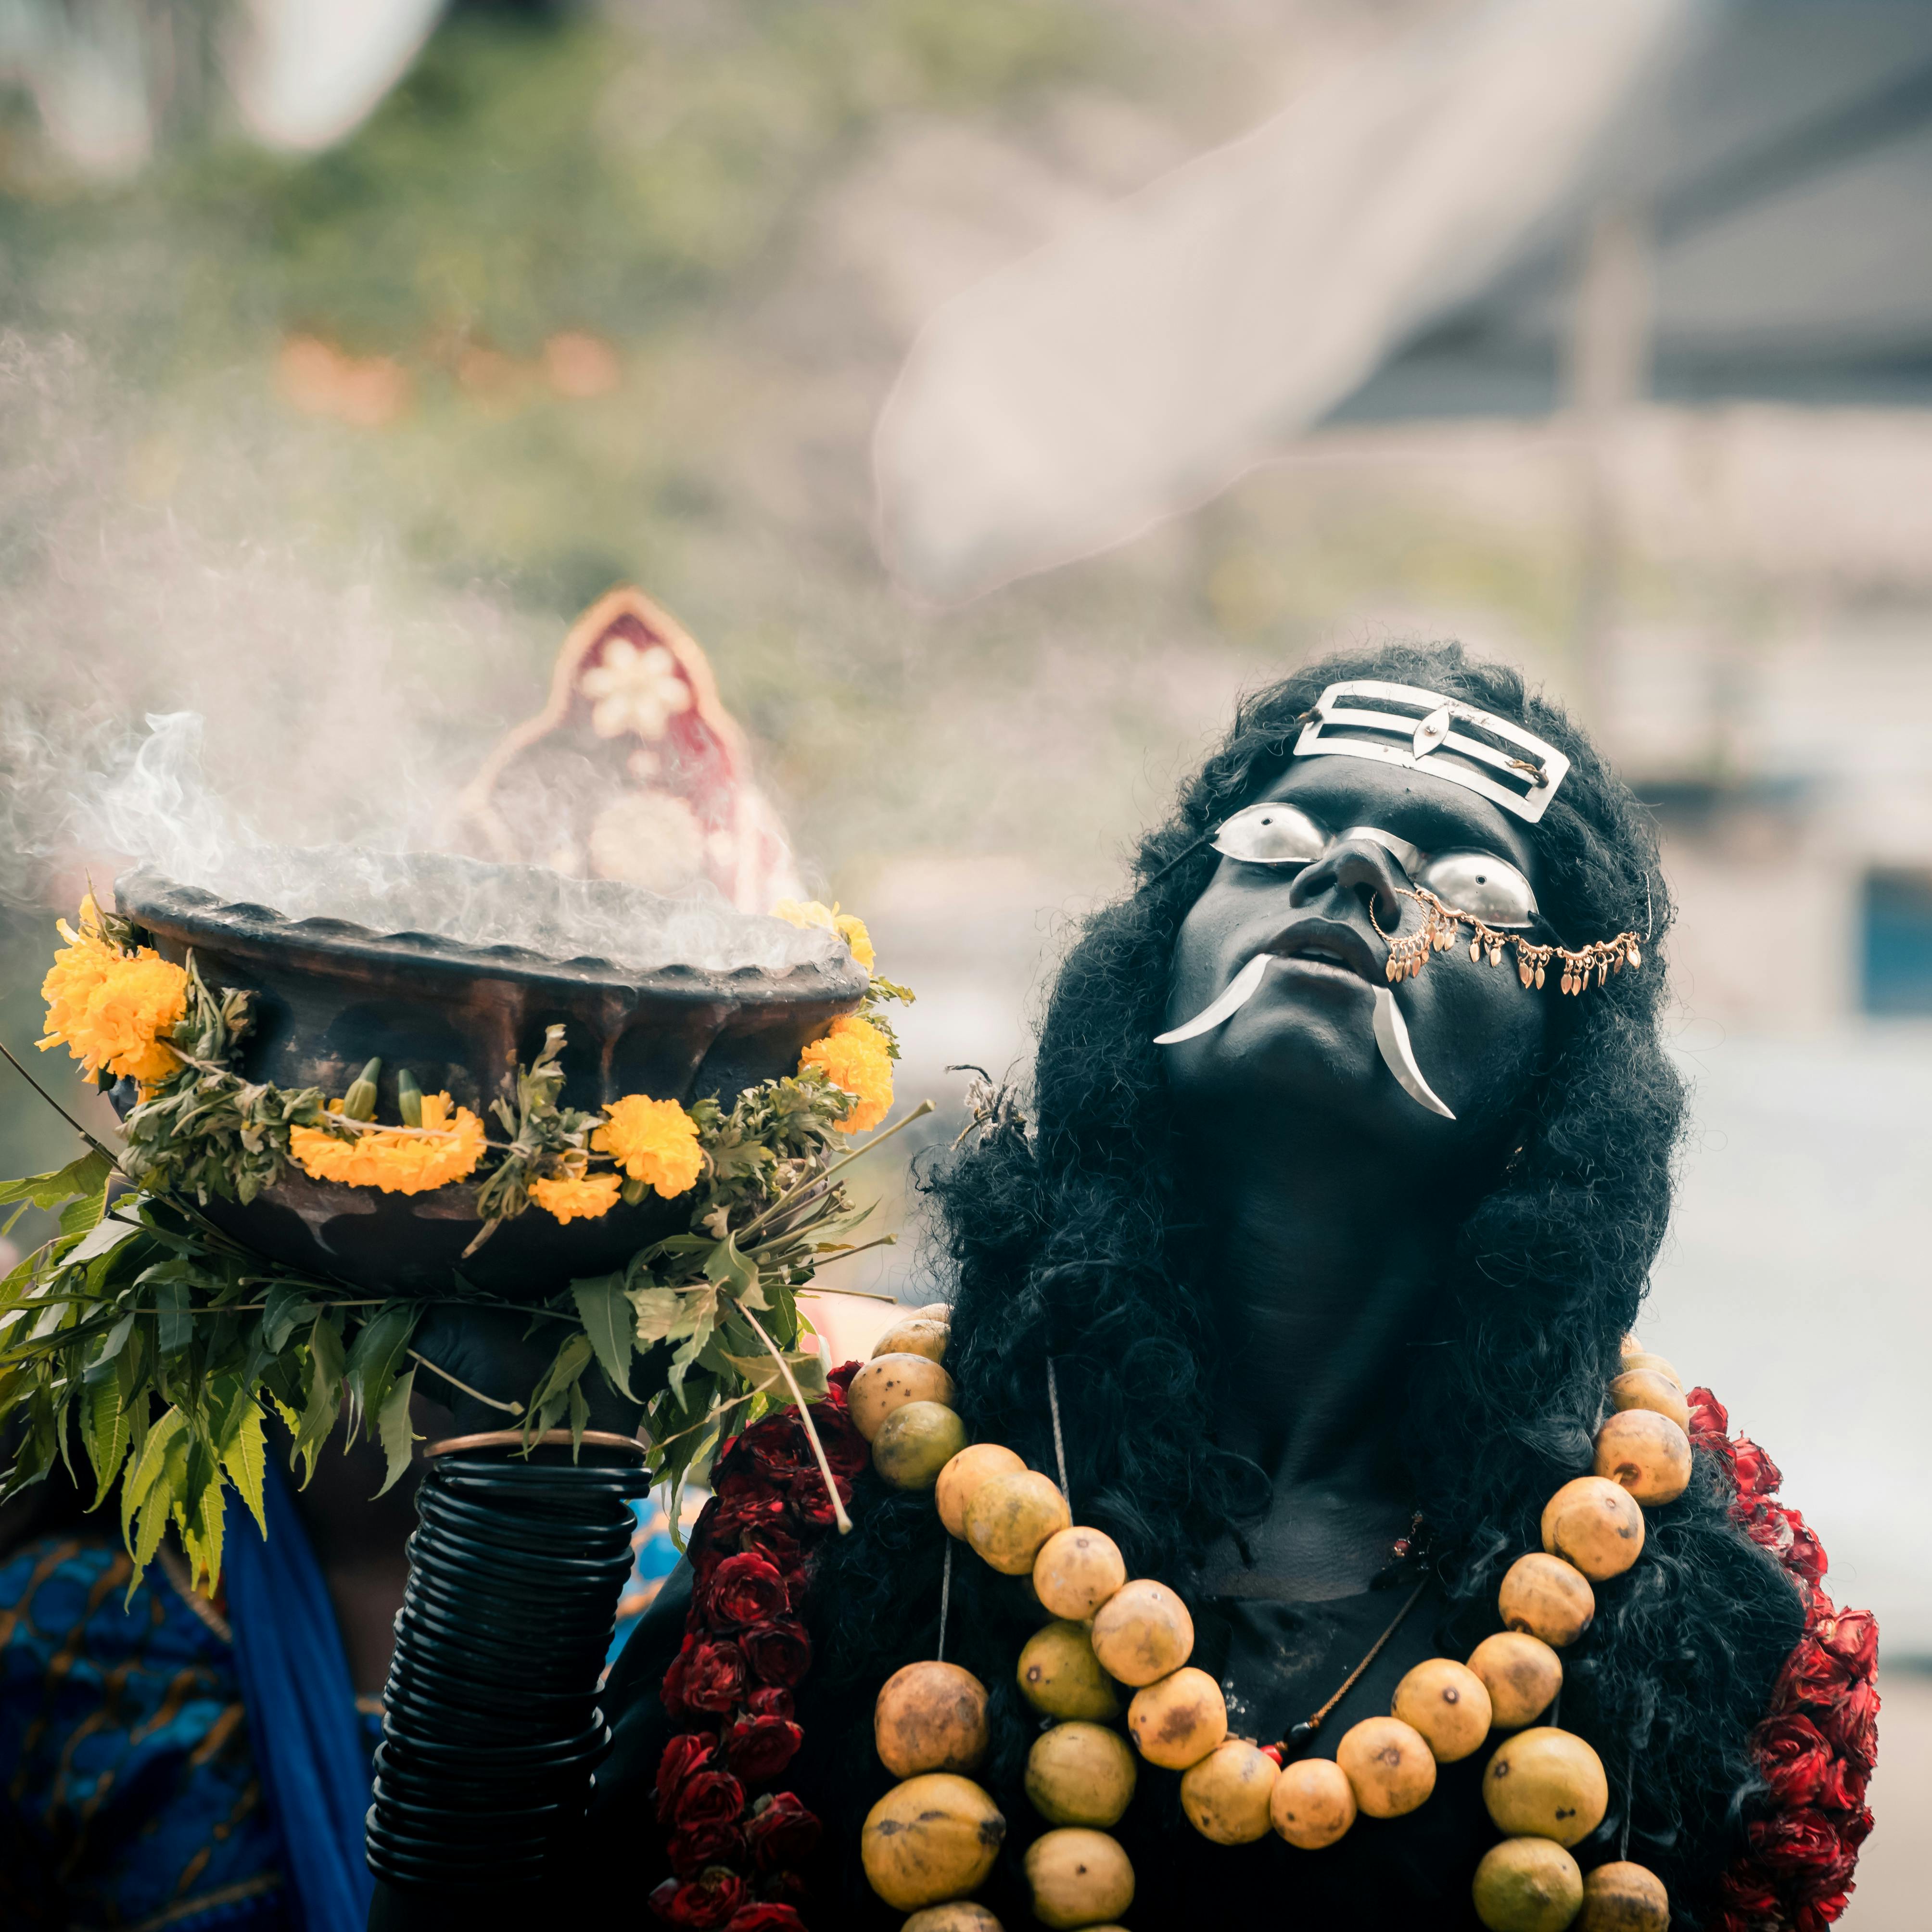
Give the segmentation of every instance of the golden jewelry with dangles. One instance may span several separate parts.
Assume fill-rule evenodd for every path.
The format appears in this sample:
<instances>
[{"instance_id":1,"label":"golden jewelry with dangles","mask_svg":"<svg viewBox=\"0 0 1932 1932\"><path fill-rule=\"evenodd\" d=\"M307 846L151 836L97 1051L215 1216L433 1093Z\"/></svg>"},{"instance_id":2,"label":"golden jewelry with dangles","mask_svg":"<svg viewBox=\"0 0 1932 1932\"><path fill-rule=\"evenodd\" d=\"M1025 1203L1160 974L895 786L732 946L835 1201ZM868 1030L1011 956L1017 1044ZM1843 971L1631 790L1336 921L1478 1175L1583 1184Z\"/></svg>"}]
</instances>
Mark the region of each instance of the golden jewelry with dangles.
<instances>
[{"instance_id":1,"label":"golden jewelry with dangles","mask_svg":"<svg viewBox=\"0 0 1932 1932\"><path fill-rule=\"evenodd\" d=\"M1561 961L1560 989L1564 994L1580 995L1592 982L1602 986L1612 972L1640 970L1642 956L1638 934L1627 930L1608 942L1594 942L1578 950L1534 942L1522 935L1494 929L1473 914L1448 906L1425 887L1397 887L1397 895L1413 898L1423 911L1422 925L1414 934L1392 935L1380 928L1372 902L1369 910L1370 921L1389 949L1385 974L1390 983L1416 976L1432 955L1456 944L1460 928L1468 928L1470 961L1500 966L1505 946L1515 948L1518 976L1524 988L1543 988L1550 965Z\"/></svg>"}]
</instances>

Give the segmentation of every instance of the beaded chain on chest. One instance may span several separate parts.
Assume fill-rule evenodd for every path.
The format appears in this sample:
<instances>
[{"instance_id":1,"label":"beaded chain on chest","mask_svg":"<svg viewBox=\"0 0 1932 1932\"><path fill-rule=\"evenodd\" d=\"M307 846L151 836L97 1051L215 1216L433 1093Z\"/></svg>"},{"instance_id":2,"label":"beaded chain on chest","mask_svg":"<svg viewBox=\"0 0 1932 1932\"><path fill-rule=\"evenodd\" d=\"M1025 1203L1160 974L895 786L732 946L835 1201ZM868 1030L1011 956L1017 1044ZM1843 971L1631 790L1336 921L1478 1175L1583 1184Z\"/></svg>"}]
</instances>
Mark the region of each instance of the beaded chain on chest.
<instances>
[{"instance_id":1,"label":"beaded chain on chest","mask_svg":"<svg viewBox=\"0 0 1932 1932\"><path fill-rule=\"evenodd\" d=\"M899 1489L932 1491L948 1535L1003 1574L1028 1579L1046 1619L1018 1657L1018 1688L1043 1720L1024 1774L1027 1797L1048 1827L1025 1854L1034 1917L1048 1927L1115 1932L1135 1894L1132 1864L1112 1832L1133 1798L1140 1760L1180 1774L1180 1803L1194 1828L1217 1844L1250 1844L1273 1832L1304 1852L1319 1853L1367 1817L1390 1819L1418 1810L1432 1794L1438 1767L1490 1748L1482 1796L1501 1838L1480 1858L1472 1886L1477 1916L1492 1932L1666 1932L1670 1912L1665 1886L1628 1856L1628 1792L1621 1854L1584 1874L1573 1850L1598 1832L1609 1810L1609 1778L1595 1750L1558 1723L1564 1648L1585 1635L1595 1614L1594 1590L1638 1562L1646 1540L1645 1508L1674 1502L1691 1476L1688 1403L1674 1368L1628 1340L1594 1442L1594 1469L1562 1484L1541 1513L1540 1549L1519 1556L1502 1577L1497 1605L1504 1628L1462 1662L1438 1656L1414 1666L1399 1682L1389 1713L1361 1718L1339 1738L1333 1759L1301 1755L1422 1592L1419 1584L1374 1647L1322 1708L1275 1744L1231 1736L1221 1684L1193 1664L1192 1619L1177 1592L1154 1578L1130 1579L1121 1552L1106 1533L1072 1521L1061 1454L1058 1483L998 1443L966 1444L944 1362L950 1330L937 1306L891 1328L850 1387L850 1411L882 1477ZM874 1718L878 1754L901 1782L874 1807L864 1826L861 1856L873 1890L908 1917L902 1932L1000 1932L998 1920L970 1897L992 1871L1006 1829L994 1799L971 1779L989 1744L986 1688L944 1654L946 1611L942 1605L939 1657L902 1668L880 1690ZM1056 1451L1061 1425L1048 1365Z\"/></svg>"}]
</instances>

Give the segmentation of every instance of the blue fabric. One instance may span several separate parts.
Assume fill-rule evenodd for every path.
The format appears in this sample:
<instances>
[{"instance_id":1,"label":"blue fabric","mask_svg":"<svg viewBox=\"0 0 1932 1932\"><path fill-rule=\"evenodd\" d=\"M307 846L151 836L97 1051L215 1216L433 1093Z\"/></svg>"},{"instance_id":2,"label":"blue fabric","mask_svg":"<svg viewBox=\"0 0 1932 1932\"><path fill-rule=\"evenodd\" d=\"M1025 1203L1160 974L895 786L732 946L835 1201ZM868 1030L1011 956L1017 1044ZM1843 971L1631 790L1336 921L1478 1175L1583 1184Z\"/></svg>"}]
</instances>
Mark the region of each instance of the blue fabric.
<instances>
[{"instance_id":1,"label":"blue fabric","mask_svg":"<svg viewBox=\"0 0 1932 1932\"><path fill-rule=\"evenodd\" d=\"M280 1836L262 1800L226 1627L204 1600L188 1598L157 1565L126 1600L132 1565L116 1540L80 1533L40 1538L0 1562L0 1919L7 1932L69 1932L72 1927L164 1928L171 1932L291 1932Z\"/></svg>"},{"instance_id":2,"label":"blue fabric","mask_svg":"<svg viewBox=\"0 0 1932 1932\"><path fill-rule=\"evenodd\" d=\"M282 1478L271 1458L264 1478L265 1541L244 1507L232 1503L227 1511L224 1572L236 1667L266 1799L280 1831L290 1900L302 1932L364 1932L374 1885L364 1859L364 1823L370 1800L370 1762L341 1640L325 1583Z\"/></svg>"}]
</instances>

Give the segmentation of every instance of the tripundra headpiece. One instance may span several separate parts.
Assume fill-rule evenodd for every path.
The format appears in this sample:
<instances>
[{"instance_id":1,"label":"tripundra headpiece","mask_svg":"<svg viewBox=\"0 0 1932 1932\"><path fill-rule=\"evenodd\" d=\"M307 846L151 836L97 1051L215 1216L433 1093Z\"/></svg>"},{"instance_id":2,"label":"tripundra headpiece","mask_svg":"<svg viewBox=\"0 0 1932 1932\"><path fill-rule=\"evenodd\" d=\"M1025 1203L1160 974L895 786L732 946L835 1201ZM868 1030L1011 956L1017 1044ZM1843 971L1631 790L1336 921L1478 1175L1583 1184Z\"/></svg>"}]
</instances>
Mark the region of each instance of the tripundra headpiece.
<instances>
[{"instance_id":1,"label":"tripundra headpiece","mask_svg":"<svg viewBox=\"0 0 1932 1932\"><path fill-rule=\"evenodd\" d=\"M1567 755L1508 720L1423 688L1370 680L1333 683L1323 692L1294 747L1294 756L1346 755L1368 758L1423 771L1478 793L1530 824L1538 822L1570 767Z\"/></svg>"}]
</instances>

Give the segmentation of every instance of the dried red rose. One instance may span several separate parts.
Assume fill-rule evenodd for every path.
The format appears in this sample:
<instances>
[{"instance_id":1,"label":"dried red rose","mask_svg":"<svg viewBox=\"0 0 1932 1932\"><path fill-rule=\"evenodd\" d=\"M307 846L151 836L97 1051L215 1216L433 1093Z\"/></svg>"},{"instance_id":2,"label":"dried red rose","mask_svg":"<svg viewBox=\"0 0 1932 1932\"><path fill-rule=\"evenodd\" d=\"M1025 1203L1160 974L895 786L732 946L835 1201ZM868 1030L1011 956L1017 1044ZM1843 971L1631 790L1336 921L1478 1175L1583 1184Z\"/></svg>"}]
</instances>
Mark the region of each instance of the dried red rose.
<instances>
[{"instance_id":1,"label":"dried red rose","mask_svg":"<svg viewBox=\"0 0 1932 1932\"><path fill-rule=\"evenodd\" d=\"M1869 1835L1874 1822L1873 1814L1868 1808L1861 1807L1852 1818L1840 1823L1839 1828L1841 1840L1850 1850L1856 1851Z\"/></svg>"},{"instance_id":2,"label":"dried red rose","mask_svg":"<svg viewBox=\"0 0 1932 1932\"><path fill-rule=\"evenodd\" d=\"M812 1655L811 1642L802 1624L792 1617L773 1619L745 1630L740 1640L745 1659L754 1676L761 1682L791 1688L799 1683L809 1667Z\"/></svg>"},{"instance_id":3,"label":"dried red rose","mask_svg":"<svg viewBox=\"0 0 1932 1932\"><path fill-rule=\"evenodd\" d=\"M796 1910L790 1905L776 1902L760 1902L742 1907L728 1923L724 1932L805 1932L804 1922Z\"/></svg>"},{"instance_id":4,"label":"dried red rose","mask_svg":"<svg viewBox=\"0 0 1932 1932\"><path fill-rule=\"evenodd\" d=\"M711 1577L706 1594L706 1611L716 1622L736 1625L758 1624L788 1607L787 1582L778 1568L763 1556L743 1551L725 1557Z\"/></svg>"},{"instance_id":5,"label":"dried red rose","mask_svg":"<svg viewBox=\"0 0 1932 1932\"><path fill-rule=\"evenodd\" d=\"M651 1893L650 1901L652 1910L659 1918L672 1925L706 1932L724 1926L746 1901L746 1885L742 1877L724 1867L712 1867L695 1880L681 1883L674 1879L665 1880Z\"/></svg>"},{"instance_id":6,"label":"dried red rose","mask_svg":"<svg viewBox=\"0 0 1932 1932\"><path fill-rule=\"evenodd\" d=\"M673 1814L676 1825L682 1829L737 1818L744 1810L746 1796L738 1779L727 1772L702 1769L686 1779L677 1796Z\"/></svg>"},{"instance_id":7,"label":"dried red rose","mask_svg":"<svg viewBox=\"0 0 1932 1932\"><path fill-rule=\"evenodd\" d=\"M707 1868L730 1864L742 1858L745 1849L742 1831L734 1819L710 1822L673 1832L666 1841L666 1852L674 1872L680 1880L693 1878Z\"/></svg>"},{"instance_id":8,"label":"dried red rose","mask_svg":"<svg viewBox=\"0 0 1932 1932\"><path fill-rule=\"evenodd\" d=\"M657 1815L661 1822L666 1818L675 1796L686 1779L709 1763L713 1754L713 1741L701 1733L685 1732L673 1736L659 1760L656 1780Z\"/></svg>"},{"instance_id":9,"label":"dried red rose","mask_svg":"<svg viewBox=\"0 0 1932 1932\"><path fill-rule=\"evenodd\" d=\"M1828 1566L1828 1559L1821 1543L1796 1509L1783 1511L1791 1532L1791 1545L1783 1559L1787 1569L1815 1586L1822 1580Z\"/></svg>"},{"instance_id":10,"label":"dried red rose","mask_svg":"<svg viewBox=\"0 0 1932 1932\"><path fill-rule=\"evenodd\" d=\"M1732 1442L1732 1461L1740 1500L1751 1501L1768 1498L1781 1488L1782 1474L1766 1451L1748 1438L1740 1436Z\"/></svg>"},{"instance_id":11,"label":"dried red rose","mask_svg":"<svg viewBox=\"0 0 1932 1932\"><path fill-rule=\"evenodd\" d=\"M778 1774L790 1761L803 1741L803 1732L796 1723L773 1716L740 1718L726 1734L723 1747L734 1773L748 1783L763 1783Z\"/></svg>"},{"instance_id":12,"label":"dried red rose","mask_svg":"<svg viewBox=\"0 0 1932 1932\"><path fill-rule=\"evenodd\" d=\"M794 1864L808 1855L815 1845L820 1831L820 1822L792 1792L782 1792L758 1801L745 1828L746 1835L761 1871Z\"/></svg>"},{"instance_id":13,"label":"dried red rose","mask_svg":"<svg viewBox=\"0 0 1932 1932\"><path fill-rule=\"evenodd\" d=\"M803 1550L800 1541L783 1521L771 1520L746 1526L740 1538L744 1549L764 1556L794 1582L803 1562Z\"/></svg>"},{"instance_id":14,"label":"dried red rose","mask_svg":"<svg viewBox=\"0 0 1932 1932\"><path fill-rule=\"evenodd\" d=\"M841 1408L845 1407L850 1382L865 1365L862 1361L853 1359L830 1371L828 1376L828 1400Z\"/></svg>"},{"instance_id":15,"label":"dried red rose","mask_svg":"<svg viewBox=\"0 0 1932 1932\"><path fill-rule=\"evenodd\" d=\"M679 1674L676 1695L686 1711L721 1715L730 1712L739 1702L745 1682L747 1658L737 1643L728 1640L710 1641L688 1634L671 1670ZM668 1672L665 1689L666 1708L671 1708L672 1677Z\"/></svg>"},{"instance_id":16,"label":"dried red rose","mask_svg":"<svg viewBox=\"0 0 1932 1932\"><path fill-rule=\"evenodd\" d=\"M745 1701L747 1708L755 1716L790 1719L794 1716L794 1700L790 1692L779 1686L758 1685L748 1690Z\"/></svg>"},{"instance_id":17,"label":"dried red rose","mask_svg":"<svg viewBox=\"0 0 1932 1932\"><path fill-rule=\"evenodd\" d=\"M1700 1386L1690 1390L1686 1399L1691 1413L1688 1432L1700 1447L1709 1447L1699 1439L1707 1435L1728 1438L1729 1418L1727 1411L1711 1390Z\"/></svg>"},{"instance_id":18,"label":"dried red rose","mask_svg":"<svg viewBox=\"0 0 1932 1932\"><path fill-rule=\"evenodd\" d=\"M1825 1871L1834 1868L1842 1856L1839 1833L1832 1822L1814 1810L1798 1810L1751 1822L1748 1828L1751 1845L1766 1867L1773 1873Z\"/></svg>"},{"instance_id":19,"label":"dried red rose","mask_svg":"<svg viewBox=\"0 0 1932 1932\"><path fill-rule=\"evenodd\" d=\"M1834 1760L1829 1742L1806 1715L1792 1714L1775 1717L1759 1727L1754 1740L1760 1768L1780 1808L1798 1810L1816 1804Z\"/></svg>"},{"instance_id":20,"label":"dried red rose","mask_svg":"<svg viewBox=\"0 0 1932 1932\"><path fill-rule=\"evenodd\" d=\"M1845 1666L1853 1676L1868 1676L1876 1668L1879 1634L1876 1619L1866 1610L1844 1610L1823 1618L1814 1634L1822 1646Z\"/></svg>"},{"instance_id":21,"label":"dried red rose","mask_svg":"<svg viewBox=\"0 0 1932 1932\"><path fill-rule=\"evenodd\" d=\"M1844 1665L1814 1637L1807 1634L1788 1658L1780 1676L1773 1708L1779 1712L1804 1706L1825 1706L1834 1703L1847 1684L1849 1674Z\"/></svg>"},{"instance_id":22,"label":"dried red rose","mask_svg":"<svg viewBox=\"0 0 1932 1932\"><path fill-rule=\"evenodd\" d=\"M742 1497L730 1503L720 1504L713 1526L713 1539L720 1543L727 1543L764 1526L784 1528L790 1523L792 1508L785 1498L773 1491Z\"/></svg>"},{"instance_id":23,"label":"dried red rose","mask_svg":"<svg viewBox=\"0 0 1932 1932\"><path fill-rule=\"evenodd\" d=\"M1875 1766L1880 1697L1874 1683L1868 1678L1855 1683L1840 1694L1820 1721L1823 1730L1844 1756L1868 1772Z\"/></svg>"}]
</instances>

